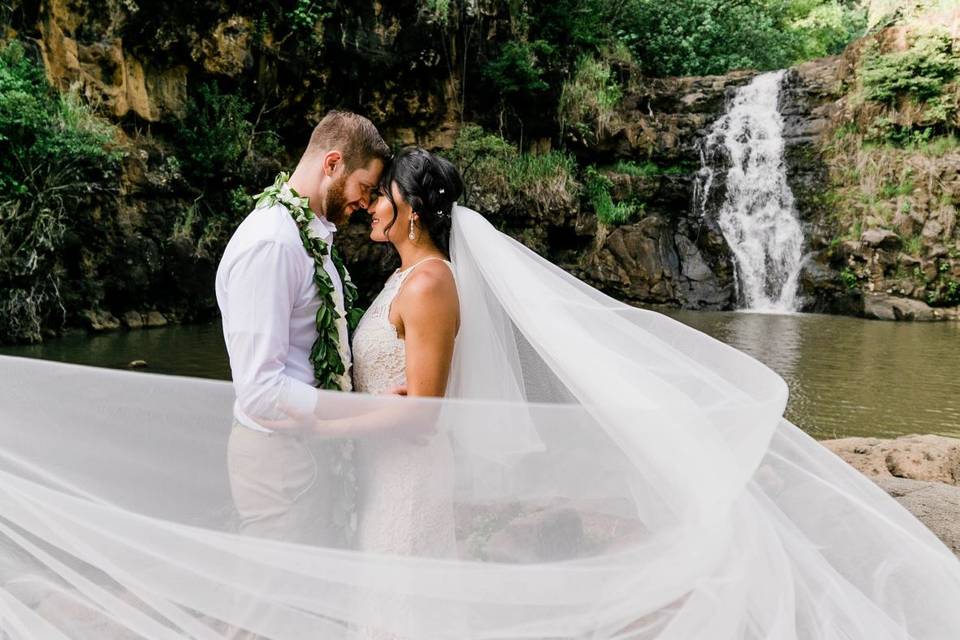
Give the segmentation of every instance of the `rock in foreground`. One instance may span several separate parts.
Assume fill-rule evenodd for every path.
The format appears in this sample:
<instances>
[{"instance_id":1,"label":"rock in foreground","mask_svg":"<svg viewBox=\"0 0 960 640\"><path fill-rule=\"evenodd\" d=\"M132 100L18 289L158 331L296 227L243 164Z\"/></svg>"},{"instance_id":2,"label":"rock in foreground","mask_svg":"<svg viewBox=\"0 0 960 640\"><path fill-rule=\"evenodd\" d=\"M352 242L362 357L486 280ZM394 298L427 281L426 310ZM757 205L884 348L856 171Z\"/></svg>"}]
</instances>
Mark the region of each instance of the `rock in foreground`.
<instances>
[{"instance_id":1,"label":"rock in foreground","mask_svg":"<svg viewBox=\"0 0 960 640\"><path fill-rule=\"evenodd\" d=\"M865 438L848 438L824 441L824 445L855 468L865 474L912 513L957 555L960 556L960 439L931 435L911 435L893 439Z\"/></svg>"}]
</instances>

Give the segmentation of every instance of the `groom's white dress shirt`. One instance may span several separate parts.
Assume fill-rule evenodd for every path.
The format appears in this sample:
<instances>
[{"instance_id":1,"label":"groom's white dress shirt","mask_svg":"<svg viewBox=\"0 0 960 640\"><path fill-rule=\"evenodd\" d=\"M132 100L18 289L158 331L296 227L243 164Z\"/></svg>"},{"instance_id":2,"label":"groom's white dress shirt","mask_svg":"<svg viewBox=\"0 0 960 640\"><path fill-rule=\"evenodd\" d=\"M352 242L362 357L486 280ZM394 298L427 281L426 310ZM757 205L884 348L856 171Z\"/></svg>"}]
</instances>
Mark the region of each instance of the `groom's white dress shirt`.
<instances>
[{"instance_id":1,"label":"groom's white dress shirt","mask_svg":"<svg viewBox=\"0 0 960 640\"><path fill-rule=\"evenodd\" d=\"M303 246L296 223L286 208L279 204L268 208L256 209L242 222L227 245L216 275L216 293L236 396L233 412L237 422L254 430L270 431L263 423L290 418L301 419L313 414L316 402L315 378L309 356L317 335L315 319L320 302L313 279L314 261ZM326 219L316 218L309 223L312 232L332 246L336 227ZM342 282L328 253L323 265L333 283L337 309L343 309Z\"/></svg>"}]
</instances>

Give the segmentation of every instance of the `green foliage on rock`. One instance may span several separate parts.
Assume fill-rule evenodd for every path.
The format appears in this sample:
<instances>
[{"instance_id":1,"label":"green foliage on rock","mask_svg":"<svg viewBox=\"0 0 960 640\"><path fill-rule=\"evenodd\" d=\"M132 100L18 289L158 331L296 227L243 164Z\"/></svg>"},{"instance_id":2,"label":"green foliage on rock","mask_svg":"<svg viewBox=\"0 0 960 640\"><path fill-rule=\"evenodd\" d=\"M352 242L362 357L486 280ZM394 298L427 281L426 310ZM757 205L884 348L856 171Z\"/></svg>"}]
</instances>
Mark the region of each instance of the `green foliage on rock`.
<instances>
[{"instance_id":1,"label":"green foliage on rock","mask_svg":"<svg viewBox=\"0 0 960 640\"><path fill-rule=\"evenodd\" d=\"M552 47L541 39L533 42L513 41L505 43L496 57L484 67L483 74L504 100L525 99L549 89L549 85L544 79L543 59L554 51Z\"/></svg>"},{"instance_id":2,"label":"green foliage on rock","mask_svg":"<svg viewBox=\"0 0 960 640\"><path fill-rule=\"evenodd\" d=\"M212 82L200 86L188 101L186 117L178 123L180 143L184 151L183 164L187 175L199 180L221 179L226 176L241 177L250 172L254 145L259 144L264 152L278 151L278 144L275 136L269 132L258 134L250 120L252 105L240 96L221 92Z\"/></svg>"},{"instance_id":3,"label":"green foliage on rock","mask_svg":"<svg viewBox=\"0 0 960 640\"><path fill-rule=\"evenodd\" d=\"M572 156L562 152L552 151L542 154L523 153L500 136L485 131L478 125L468 124L463 126L453 146L445 154L460 170L467 185L463 203L491 212L501 210L526 211L530 213L543 212L571 207L579 192L579 185L574 177L576 164Z\"/></svg>"},{"instance_id":4,"label":"green foliage on rock","mask_svg":"<svg viewBox=\"0 0 960 640\"><path fill-rule=\"evenodd\" d=\"M96 194L115 188L122 153L116 143L116 128L97 116L73 93L60 94L47 85L41 66L14 40L0 48L0 143L5 148L0 157L0 341L39 341L45 326L62 324L64 314L63 298L79 292L64 290L65 267L62 258L69 226L81 225Z\"/></svg>"},{"instance_id":5,"label":"green foliage on rock","mask_svg":"<svg viewBox=\"0 0 960 640\"><path fill-rule=\"evenodd\" d=\"M947 83L955 78L960 68L960 56L954 51L952 38L945 33L921 35L906 51L882 54L870 50L863 63L861 72L865 98L893 106L899 98L907 98L920 102L926 102L940 97Z\"/></svg>"},{"instance_id":6,"label":"green foliage on rock","mask_svg":"<svg viewBox=\"0 0 960 640\"><path fill-rule=\"evenodd\" d=\"M584 183L584 195L601 223L608 225L619 225L633 221L643 207L635 203L621 202L614 202L610 192L613 184L609 178L591 165L586 170L586 175Z\"/></svg>"},{"instance_id":7,"label":"green foliage on rock","mask_svg":"<svg viewBox=\"0 0 960 640\"><path fill-rule=\"evenodd\" d=\"M213 82L202 85L188 102L187 114L178 124L178 141L182 151L182 159L168 157L166 161L174 163L183 177L200 195L177 216L170 239L193 245L196 258L215 259L238 222L252 209L252 201L243 189L250 189L267 180L270 172L280 166L267 168L257 165L260 159L266 157L276 162L283 153L277 134L268 128L258 128L259 118L254 118L251 104L239 95L222 92Z\"/></svg>"},{"instance_id":8,"label":"green foliage on rock","mask_svg":"<svg viewBox=\"0 0 960 640\"><path fill-rule=\"evenodd\" d=\"M602 135L607 128L623 95L623 91L608 60L590 55L580 57L570 81L564 83L560 97L558 113L561 129L572 129L582 140Z\"/></svg>"}]
</instances>

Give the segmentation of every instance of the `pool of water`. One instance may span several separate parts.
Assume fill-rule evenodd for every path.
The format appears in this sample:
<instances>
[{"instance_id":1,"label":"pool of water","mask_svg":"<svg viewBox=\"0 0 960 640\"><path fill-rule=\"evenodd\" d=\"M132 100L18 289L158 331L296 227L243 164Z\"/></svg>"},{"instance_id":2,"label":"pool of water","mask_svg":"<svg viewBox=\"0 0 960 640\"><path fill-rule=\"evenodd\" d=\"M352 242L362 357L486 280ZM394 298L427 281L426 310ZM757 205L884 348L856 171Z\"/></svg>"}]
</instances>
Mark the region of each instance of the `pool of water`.
<instances>
[{"instance_id":1,"label":"pool of water","mask_svg":"<svg viewBox=\"0 0 960 640\"><path fill-rule=\"evenodd\" d=\"M786 416L817 439L858 435L886 437L912 433L932 433L960 437L960 323L896 323L811 314L774 315L737 312L669 312L671 316L756 357L784 377L791 392ZM1 353L116 368L127 367L132 360L146 360L144 371L229 380L230 374L219 323L95 335L74 334L39 345L0 347Z\"/></svg>"}]
</instances>

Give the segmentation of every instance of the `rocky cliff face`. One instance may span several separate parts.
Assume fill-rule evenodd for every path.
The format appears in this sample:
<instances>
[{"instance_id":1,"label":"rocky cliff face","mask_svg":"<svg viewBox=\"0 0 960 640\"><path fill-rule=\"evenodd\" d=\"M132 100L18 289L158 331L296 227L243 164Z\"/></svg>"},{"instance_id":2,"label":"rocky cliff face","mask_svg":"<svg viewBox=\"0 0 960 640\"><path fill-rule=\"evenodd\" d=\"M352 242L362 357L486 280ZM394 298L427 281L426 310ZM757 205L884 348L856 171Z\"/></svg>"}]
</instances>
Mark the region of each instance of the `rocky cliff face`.
<instances>
[{"instance_id":1,"label":"rocky cliff face","mask_svg":"<svg viewBox=\"0 0 960 640\"><path fill-rule=\"evenodd\" d=\"M881 319L930 320L958 318L960 298L960 242L956 222L960 193L960 155L953 132L956 122L955 97L960 69L960 41L957 37L960 9L928 12L872 34L853 44L826 69L822 60L798 68L796 76L808 101L797 110L820 131L806 153L794 158L795 190L810 192L802 211L808 216L810 257L802 284L812 310L862 315ZM931 83L938 88L922 99L899 87ZM879 89L893 88L890 96L878 98Z\"/></svg>"},{"instance_id":2,"label":"rocky cliff face","mask_svg":"<svg viewBox=\"0 0 960 640\"><path fill-rule=\"evenodd\" d=\"M216 313L212 284L217 261L230 231L249 209L248 195L270 183L278 170L291 168L307 140L313 124L330 108L350 108L371 115L391 143L447 147L460 121L459 103L451 97L461 81L454 45L415 1L385 6L376 1L356 3L305 16L273 4L213 2L169 3L146 0L45 0L37 4L16 2L0 13L0 18L13 17L0 35L25 43L31 55L40 59L49 82L61 91L74 93L115 125L116 144L124 156L118 181L92 197L82 212L72 214L58 268L62 269L66 323L106 329L156 310L173 319L204 319ZM368 290L381 281L390 256L385 246L371 247L360 241L365 234L350 228L345 233L356 271ZM485 21L494 34L499 23L494 11ZM242 146L226 155L216 147ZM237 166L223 168L223 157Z\"/></svg>"},{"instance_id":3,"label":"rocky cliff face","mask_svg":"<svg viewBox=\"0 0 960 640\"><path fill-rule=\"evenodd\" d=\"M578 267L581 276L618 298L637 303L666 304L696 309L727 309L734 305L735 284L730 252L713 215L703 215L696 203L696 179L701 163L699 143L708 126L721 115L736 89L749 81L756 73L745 71L722 76L657 79L638 82L637 89L626 96L609 126L595 143L579 152L600 159L639 162L648 168L639 175L619 171L615 164L603 173L613 182L612 196L615 201L635 200L644 203L638 222L612 227L597 224L595 218L582 228L593 237ZM722 199L722 188L712 192L711 199Z\"/></svg>"},{"instance_id":4,"label":"rocky cliff face","mask_svg":"<svg viewBox=\"0 0 960 640\"><path fill-rule=\"evenodd\" d=\"M15 23L5 36L34 41L50 82L61 89L77 91L115 122L126 155L117 189L95 201L69 241L77 282L94 289L83 308L70 309L73 321L104 327L157 310L174 319L204 318L215 312L211 282L223 242L248 209L242 198L293 164L315 121L330 107L354 108L371 115L391 142L449 148L462 121L477 114L461 114L459 92L477 78L464 78L464 41L442 29L417 1L388 6L374 0L343 6L307 18L250 3L205 2L173 6L152 0L45 0L38 5L15 3ZM600 224L586 196L567 195L547 211L518 195L515 202L480 194L471 202L499 226L550 259L623 301L701 309L730 309L736 304L735 274L730 251L712 214L724 192L720 174L707 202L699 202L700 141L739 87L753 79L755 71L736 71L722 76L648 79L627 68L624 95L603 128L589 143L572 137L563 140L583 168L592 164L609 183L613 201L640 203L638 213L627 224ZM917 171L914 191L889 196L898 213L889 220L861 210L856 234L837 221L837 194L865 189L840 175L850 161L831 146L840 128L856 116L853 94L862 45L853 45L844 56L814 61L789 70L782 86L780 110L784 118L787 174L805 231L809 256L800 282L806 310L905 318L948 317L952 312L927 306L932 291L946 291L945 275L960 278L955 207L960 200L960 162L955 153L931 162L900 154L894 166ZM182 130L197 113L192 101L202 87L215 85L244 98L252 108L243 171L200 184L186 180L182 168L198 158L183 157ZM395 261L387 246L369 244L361 220L340 236L361 288L373 293ZM497 3L471 3L480 30L493 39L510 34ZM192 217L199 206L225 212L200 228ZM891 48L905 38L895 27L874 36ZM552 140L539 137L529 149L535 152L550 148ZM906 237L919 238L906 252ZM284 142L270 145L268 132Z\"/></svg>"}]
</instances>

